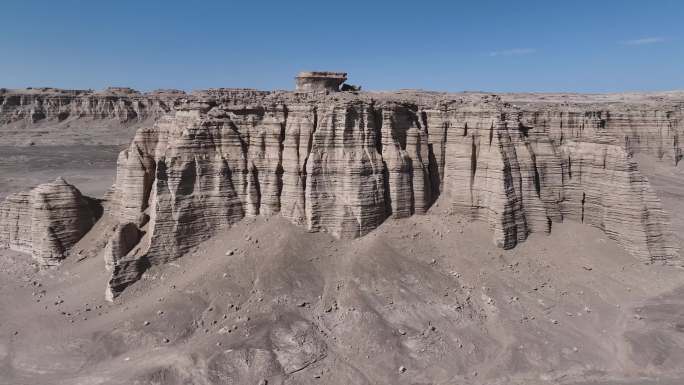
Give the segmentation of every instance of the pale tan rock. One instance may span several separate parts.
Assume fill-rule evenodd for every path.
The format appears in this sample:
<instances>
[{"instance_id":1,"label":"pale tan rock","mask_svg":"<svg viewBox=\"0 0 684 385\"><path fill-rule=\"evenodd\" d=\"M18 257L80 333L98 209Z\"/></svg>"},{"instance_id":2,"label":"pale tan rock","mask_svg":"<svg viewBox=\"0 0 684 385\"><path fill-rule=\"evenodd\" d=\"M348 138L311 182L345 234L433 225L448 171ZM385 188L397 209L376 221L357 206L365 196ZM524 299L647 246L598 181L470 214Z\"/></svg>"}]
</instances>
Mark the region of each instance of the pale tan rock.
<instances>
[{"instance_id":1,"label":"pale tan rock","mask_svg":"<svg viewBox=\"0 0 684 385\"><path fill-rule=\"evenodd\" d=\"M59 264L68 254L72 246L92 227L96 220L96 214L93 209L93 203L81 195L79 191L61 178L57 178L54 182L43 184L27 193L20 193L9 196L0 206L0 246L20 251L31 253L33 257L39 264L49 266Z\"/></svg>"},{"instance_id":2,"label":"pale tan rock","mask_svg":"<svg viewBox=\"0 0 684 385\"><path fill-rule=\"evenodd\" d=\"M7 248L28 253L32 253L31 217L30 192L22 192L10 195L0 204L0 247Z\"/></svg>"},{"instance_id":3,"label":"pale tan rock","mask_svg":"<svg viewBox=\"0 0 684 385\"><path fill-rule=\"evenodd\" d=\"M649 184L647 179L638 172L636 163L630 158L626 150L618 146L599 143L569 142L561 148L562 153L567 159L564 189L565 195L561 207L564 217L572 219L598 227L632 254L650 262L674 259L678 253L670 226L670 219Z\"/></svg>"},{"instance_id":4,"label":"pale tan rock","mask_svg":"<svg viewBox=\"0 0 684 385\"><path fill-rule=\"evenodd\" d=\"M387 170L387 179L389 204L392 215L396 218L406 217L416 214L424 214L433 202L433 178L437 179L438 175L431 175L430 166L430 156L428 134L425 125L426 121L421 121L421 114L414 110L400 105L392 106L382 109L382 154Z\"/></svg>"},{"instance_id":5,"label":"pale tan rock","mask_svg":"<svg viewBox=\"0 0 684 385\"><path fill-rule=\"evenodd\" d=\"M5 90L0 93L0 124L7 124L22 120L33 123L45 120L63 121L71 118L112 119L121 122L127 122L145 119L149 117L157 117L172 110L176 102L185 95L182 91L172 90L161 90L144 94L129 88L121 87L110 87L103 91L97 92L90 90L63 90L52 88L37 88L18 90Z\"/></svg>"},{"instance_id":6,"label":"pale tan rock","mask_svg":"<svg viewBox=\"0 0 684 385\"><path fill-rule=\"evenodd\" d=\"M135 254L126 255L114 269L110 289L111 298L140 276L146 266L173 260L217 231L248 216L280 214L312 231L325 231L344 238L361 237L379 226L388 217L400 218L425 213L438 198L456 211L489 223L495 244L507 249L525 240L531 232L552 232L553 224L569 218L599 227L642 261L673 260L680 256L671 238L665 212L630 158L631 151L659 152L660 144L678 136L682 128L677 113L630 113L631 118L610 119L636 107L605 105L524 104L516 107L495 96L418 93L372 94L342 92L333 94L266 92L246 90L212 90L200 93L149 128L139 130L131 146L120 155L116 184L110 196L111 212L123 222L138 222L141 215L150 217ZM651 144L627 145L624 135L636 142L641 134L630 127L640 126ZM644 128L669 122L670 132ZM670 154L674 160L681 150L676 143ZM582 203L593 212L582 217Z\"/></svg>"},{"instance_id":7,"label":"pale tan rock","mask_svg":"<svg viewBox=\"0 0 684 385\"><path fill-rule=\"evenodd\" d=\"M140 233L136 224L130 222L128 223L122 223L117 225L105 248L104 252L105 268L109 271L111 271L117 262L129 253L138 243L140 239Z\"/></svg>"},{"instance_id":8,"label":"pale tan rock","mask_svg":"<svg viewBox=\"0 0 684 385\"><path fill-rule=\"evenodd\" d=\"M335 92L340 90L340 86L347 80L347 74L342 72L328 72L314 71L312 72L300 72L296 78L296 87L297 91L330 91Z\"/></svg>"},{"instance_id":9,"label":"pale tan rock","mask_svg":"<svg viewBox=\"0 0 684 385\"><path fill-rule=\"evenodd\" d=\"M301 225L306 222L306 208L305 187L307 174L306 165L313 141L313 135L317 122L317 112L314 106L308 105L295 105L287 107L287 119L283 141L282 164L281 214L295 223Z\"/></svg>"},{"instance_id":10,"label":"pale tan rock","mask_svg":"<svg viewBox=\"0 0 684 385\"><path fill-rule=\"evenodd\" d=\"M307 175L305 191L307 228L313 231L327 231L339 237L350 238L364 235L379 225L387 217L386 212L382 156L377 150L378 128L375 121L375 112L371 105L360 101L341 104L318 105L319 117L306 167Z\"/></svg>"}]
</instances>

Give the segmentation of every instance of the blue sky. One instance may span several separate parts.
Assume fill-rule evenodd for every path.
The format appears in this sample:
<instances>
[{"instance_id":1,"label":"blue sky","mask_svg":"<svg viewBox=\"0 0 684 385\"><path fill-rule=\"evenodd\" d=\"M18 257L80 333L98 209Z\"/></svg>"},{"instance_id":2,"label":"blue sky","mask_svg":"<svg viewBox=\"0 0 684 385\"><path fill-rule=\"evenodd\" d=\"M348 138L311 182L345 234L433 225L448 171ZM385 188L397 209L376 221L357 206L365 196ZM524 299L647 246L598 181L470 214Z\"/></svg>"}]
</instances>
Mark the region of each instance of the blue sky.
<instances>
[{"instance_id":1,"label":"blue sky","mask_svg":"<svg viewBox=\"0 0 684 385\"><path fill-rule=\"evenodd\" d=\"M301 70L341 70L349 73L349 82L373 90L416 88L449 91L476 90L497 91L558 91L593 92L684 89L684 1L674 0L631 1L534 0L404 1L400 0L276 1L150 1L0 0L0 87L46 86L101 89L107 86L128 86L143 90L162 88L198 89L213 87L244 87L264 89L292 89L294 75Z\"/></svg>"}]
</instances>

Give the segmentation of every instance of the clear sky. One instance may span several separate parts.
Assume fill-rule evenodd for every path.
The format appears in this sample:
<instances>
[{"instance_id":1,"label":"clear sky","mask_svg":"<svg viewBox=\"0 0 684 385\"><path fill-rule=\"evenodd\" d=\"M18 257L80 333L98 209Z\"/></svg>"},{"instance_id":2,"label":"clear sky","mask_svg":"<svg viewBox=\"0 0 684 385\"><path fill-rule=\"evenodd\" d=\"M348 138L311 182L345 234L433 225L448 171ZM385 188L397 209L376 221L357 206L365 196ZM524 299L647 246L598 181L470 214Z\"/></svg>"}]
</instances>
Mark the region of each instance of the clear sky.
<instances>
[{"instance_id":1,"label":"clear sky","mask_svg":"<svg viewBox=\"0 0 684 385\"><path fill-rule=\"evenodd\" d=\"M109 86L128 86L142 90L161 88L199 89L213 87L243 87L265 89L292 89L294 75L300 70L336 70L349 72L349 82L371 90L415 88L449 91L473 90L500 91L563 91L592 92L684 89L684 1L680 0L538 0L501 0L435 1L429 0L245 1L44 0L0 0L0 87L45 86L100 89Z\"/></svg>"}]
</instances>

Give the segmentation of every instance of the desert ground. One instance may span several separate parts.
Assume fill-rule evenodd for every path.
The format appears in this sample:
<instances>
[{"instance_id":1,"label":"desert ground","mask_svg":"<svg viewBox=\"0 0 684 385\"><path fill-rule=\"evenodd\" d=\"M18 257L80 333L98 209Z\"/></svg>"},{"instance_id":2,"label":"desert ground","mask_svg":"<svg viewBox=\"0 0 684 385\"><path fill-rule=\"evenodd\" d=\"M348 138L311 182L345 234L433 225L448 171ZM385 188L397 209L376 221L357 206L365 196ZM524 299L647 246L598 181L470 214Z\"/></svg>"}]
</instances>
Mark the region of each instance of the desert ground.
<instances>
[{"instance_id":1,"label":"desert ground","mask_svg":"<svg viewBox=\"0 0 684 385\"><path fill-rule=\"evenodd\" d=\"M487 383L516 384L679 384L684 377L650 376L664 367L677 372L684 360L684 301L681 271L661 266L642 266L596 229L569 222L550 235L536 235L514 250L501 250L492 245L484 225L445 215L437 204L427 216L390 221L371 235L351 242L306 232L279 218L254 220L230 229L174 263L148 271L144 279L113 304L103 300L101 283L106 279L102 260L70 261L56 270L38 270L25 253L1 250L0 297L1 319L3 344L0 351L3 384L166 384L257 383L264 377L277 384L277 362L287 362L288 383L362 384L397 383L475 384L488 377ZM14 147L3 152L2 170L15 184L2 186L6 194L64 175L94 196L103 193L113 180L116 147ZM679 235L684 231L681 171L646 158L643 168L673 214ZM530 377L530 367L543 370ZM610 373L625 372L625 380ZM197 361L207 368L198 371Z\"/></svg>"},{"instance_id":2,"label":"desert ground","mask_svg":"<svg viewBox=\"0 0 684 385\"><path fill-rule=\"evenodd\" d=\"M485 226L442 214L437 206L428 216L386 222L373 234L351 242L337 240L324 234L310 234L279 218L257 219L231 228L174 263L155 268L112 304L103 300L101 283L106 279L102 260L70 261L56 270L38 271L22 253L3 252L1 296L2 314L4 384L112 384L257 383L267 377L268 383L329 384L419 383L584 384L679 384L677 374L684 356L682 345L683 312L681 271L658 265L644 267L596 229L569 222L550 235L538 235L513 250L503 251L490 244ZM664 368L675 375L671 378L659 374Z\"/></svg>"},{"instance_id":3,"label":"desert ground","mask_svg":"<svg viewBox=\"0 0 684 385\"><path fill-rule=\"evenodd\" d=\"M28 254L0 248L0 385L61 384L452 384L674 385L684 383L684 270L679 266L641 263L599 229L571 221L557 224L551 234L537 233L508 251L494 245L487 225L452 212L450 206L438 199L425 215L388 220L367 235L356 239L339 239L324 232L312 233L278 216L249 218L221 231L177 260L150 268L113 302L105 301L103 284L109 278L102 257L74 254L56 268L40 269ZM114 182L118 152L131 140L134 130L127 130L110 146L110 136L88 138L84 143L64 141L27 143L28 137L0 146L0 199L62 176L88 196L101 199ZM684 246L684 175L682 168L644 153L635 158L672 218L673 231ZM87 234L74 249L102 248L99 237ZM106 212L90 233L104 232L116 223Z\"/></svg>"},{"instance_id":4,"label":"desert ground","mask_svg":"<svg viewBox=\"0 0 684 385\"><path fill-rule=\"evenodd\" d=\"M86 195L96 197L102 197L106 190L111 187L116 171L115 165L118 154L123 147L119 146L54 145L56 146L0 146L0 173L3 177L3 182L0 186L0 199L4 199L9 194L27 190L39 184L51 181L57 176L62 176L71 183L78 185L80 190Z\"/></svg>"}]
</instances>

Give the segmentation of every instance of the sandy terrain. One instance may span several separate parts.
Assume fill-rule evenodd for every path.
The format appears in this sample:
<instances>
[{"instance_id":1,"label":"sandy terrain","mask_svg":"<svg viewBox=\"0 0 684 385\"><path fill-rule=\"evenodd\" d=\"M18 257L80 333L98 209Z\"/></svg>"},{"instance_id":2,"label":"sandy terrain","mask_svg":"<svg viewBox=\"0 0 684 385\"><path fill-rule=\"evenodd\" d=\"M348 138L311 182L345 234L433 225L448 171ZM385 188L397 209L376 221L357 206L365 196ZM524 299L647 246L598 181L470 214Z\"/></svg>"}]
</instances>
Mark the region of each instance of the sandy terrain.
<instances>
[{"instance_id":1,"label":"sandy terrain","mask_svg":"<svg viewBox=\"0 0 684 385\"><path fill-rule=\"evenodd\" d=\"M308 233L279 218L259 219L240 224L198 247L192 254L168 265L153 268L113 304L104 303L101 291L106 278L101 257L69 262L58 269L35 273L26 256L3 252L0 287L0 308L13 310L0 313L0 356L5 384L158 384L204 383L255 384L267 378L269 384L454 384L617 383L674 384L684 376L680 369L684 356L684 299L680 268L640 264L596 229L572 223L563 224L549 236L537 234L519 247L506 252L492 245L485 225L446 215L438 205L429 215L387 222L369 236L352 241L341 241L324 234ZM657 374L664 382L630 382Z\"/></svg>"},{"instance_id":2,"label":"sandy terrain","mask_svg":"<svg viewBox=\"0 0 684 385\"><path fill-rule=\"evenodd\" d=\"M116 161L119 151L127 147L139 127L154 124L151 119L124 123L110 119L91 119L76 117L59 122L49 120L30 124L23 120L0 126L0 200L10 193L27 190L41 183L52 181L58 176L62 176L70 183L76 185L84 194L98 198L113 184L116 167Z\"/></svg>"},{"instance_id":3,"label":"sandy terrain","mask_svg":"<svg viewBox=\"0 0 684 385\"><path fill-rule=\"evenodd\" d=\"M77 185L84 194L97 198L101 197L114 181L116 169L116 160L121 146L91 146L67 145L65 146L28 146L24 147L0 146L0 200L11 193L28 190L36 185L54 180L58 176L62 176L70 183Z\"/></svg>"}]
</instances>

